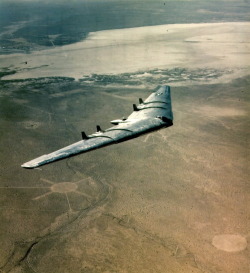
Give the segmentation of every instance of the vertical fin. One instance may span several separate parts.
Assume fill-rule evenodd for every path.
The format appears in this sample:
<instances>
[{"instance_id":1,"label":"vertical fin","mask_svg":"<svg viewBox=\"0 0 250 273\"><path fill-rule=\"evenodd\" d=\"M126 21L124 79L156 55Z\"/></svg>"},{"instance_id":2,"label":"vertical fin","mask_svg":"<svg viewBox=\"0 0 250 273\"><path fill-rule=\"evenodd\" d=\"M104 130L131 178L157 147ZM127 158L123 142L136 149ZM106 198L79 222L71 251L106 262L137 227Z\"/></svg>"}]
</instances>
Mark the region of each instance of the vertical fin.
<instances>
[{"instance_id":1,"label":"vertical fin","mask_svg":"<svg viewBox=\"0 0 250 273\"><path fill-rule=\"evenodd\" d=\"M97 132L103 132L103 131L100 126L101 125L97 125L96 128L97 128Z\"/></svg>"},{"instance_id":2,"label":"vertical fin","mask_svg":"<svg viewBox=\"0 0 250 273\"><path fill-rule=\"evenodd\" d=\"M142 99L143 98L139 98L139 103L142 104L144 103Z\"/></svg>"},{"instance_id":3,"label":"vertical fin","mask_svg":"<svg viewBox=\"0 0 250 273\"><path fill-rule=\"evenodd\" d=\"M139 111L139 110L136 105L137 104L133 104L133 110L135 111Z\"/></svg>"},{"instance_id":4,"label":"vertical fin","mask_svg":"<svg viewBox=\"0 0 250 273\"><path fill-rule=\"evenodd\" d=\"M89 138L84 131L81 132L82 138L84 140L85 140Z\"/></svg>"}]
</instances>

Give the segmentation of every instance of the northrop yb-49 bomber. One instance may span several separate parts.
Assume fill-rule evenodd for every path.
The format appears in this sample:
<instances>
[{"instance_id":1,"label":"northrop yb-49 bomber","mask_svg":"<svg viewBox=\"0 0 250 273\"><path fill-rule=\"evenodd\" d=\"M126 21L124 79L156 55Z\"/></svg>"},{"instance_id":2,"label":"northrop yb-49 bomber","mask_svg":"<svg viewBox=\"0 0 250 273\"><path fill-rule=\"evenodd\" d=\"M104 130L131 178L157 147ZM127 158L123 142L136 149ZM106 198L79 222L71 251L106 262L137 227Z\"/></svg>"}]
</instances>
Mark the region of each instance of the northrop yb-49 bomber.
<instances>
[{"instance_id":1,"label":"northrop yb-49 bomber","mask_svg":"<svg viewBox=\"0 0 250 273\"><path fill-rule=\"evenodd\" d=\"M111 121L114 126L106 130L102 130L98 124L97 128L97 132L88 136L82 131L82 140L66 147L49 154L43 155L22 165L25 168L34 168L58 160L99 148L124 141L161 128L165 128L173 125L173 118L170 91L170 86L163 86L153 93L144 101L140 97L139 101L139 105L133 105L133 112L128 118L124 118Z\"/></svg>"}]
</instances>

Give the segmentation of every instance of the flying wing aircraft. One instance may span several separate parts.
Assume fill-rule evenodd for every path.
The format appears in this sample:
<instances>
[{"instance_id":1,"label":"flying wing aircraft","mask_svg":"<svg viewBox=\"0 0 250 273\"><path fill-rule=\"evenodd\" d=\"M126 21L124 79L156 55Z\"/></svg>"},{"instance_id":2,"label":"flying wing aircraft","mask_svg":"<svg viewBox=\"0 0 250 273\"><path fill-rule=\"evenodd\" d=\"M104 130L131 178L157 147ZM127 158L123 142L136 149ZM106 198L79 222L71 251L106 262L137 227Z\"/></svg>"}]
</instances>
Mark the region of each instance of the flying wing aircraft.
<instances>
[{"instance_id":1,"label":"flying wing aircraft","mask_svg":"<svg viewBox=\"0 0 250 273\"><path fill-rule=\"evenodd\" d=\"M173 125L173 118L170 91L170 86L163 86L153 93L144 101L140 97L139 101L139 105L133 105L133 112L128 118L124 118L111 121L114 126L106 130L102 130L98 124L97 127L97 132L88 136L82 131L82 140L49 154L43 155L22 165L25 168L34 168L58 160L69 157L74 155L103 147L109 145L121 142L161 128L165 128Z\"/></svg>"}]
</instances>

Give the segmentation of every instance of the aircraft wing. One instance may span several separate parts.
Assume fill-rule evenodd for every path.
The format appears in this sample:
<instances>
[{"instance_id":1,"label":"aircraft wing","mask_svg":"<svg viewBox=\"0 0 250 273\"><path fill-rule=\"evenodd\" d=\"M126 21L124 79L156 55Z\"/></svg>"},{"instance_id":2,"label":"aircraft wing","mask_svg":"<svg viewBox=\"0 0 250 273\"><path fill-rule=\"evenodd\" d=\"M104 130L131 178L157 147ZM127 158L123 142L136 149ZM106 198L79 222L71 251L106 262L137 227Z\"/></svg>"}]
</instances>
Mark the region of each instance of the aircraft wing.
<instances>
[{"instance_id":1,"label":"aircraft wing","mask_svg":"<svg viewBox=\"0 0 250 273\"><path fill-rule=\"evenodd\" d=\"M139 105L133 105L134 111L127 119L112 120L111 123L116 125L104 131L101 130L100 126L97 126L97 132L88 136L82 131L82 140L73 144L51 153L39 157L23 164L22 167L27 168L33 168L81 153L100 148L105 146L124 141L155 130L173 125L173 118L170 91L170 86L163 86L153 93L144 101L139 98Z\"/></svg>"}]
</instances>

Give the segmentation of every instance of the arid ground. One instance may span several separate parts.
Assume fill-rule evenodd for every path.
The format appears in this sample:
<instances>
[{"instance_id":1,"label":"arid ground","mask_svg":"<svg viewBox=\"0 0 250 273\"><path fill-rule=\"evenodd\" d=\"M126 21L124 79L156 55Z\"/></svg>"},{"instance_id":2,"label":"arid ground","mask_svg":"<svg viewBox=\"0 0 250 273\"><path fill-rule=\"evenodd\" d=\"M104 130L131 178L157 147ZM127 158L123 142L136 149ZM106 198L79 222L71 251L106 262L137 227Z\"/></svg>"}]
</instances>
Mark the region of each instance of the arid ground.
<instances>
[{"instance_id":1,"label":"arid ground","mask_svg":"<svg viewBox=\"0 0 250 273\"><path fill-rule=\"evenodd\" d=\"M76 43L29 52L17 52L0 55L1 63L0 98L0 182L0 272L23 273L180 273L249 273L249 92L250 85L249 66L249 22L217 23L165 25L118 30L102 30L90 33L86 39ZM161 84L171 85L174 120L173 126L126 142L83 154L32 170L22 169L21 164L39 156L53 151L80 140L82 131L93 133L98 123L104 130L110 126L109 121L130 114L139 97L145 98Z\"/></svg>"}]
</instances>

